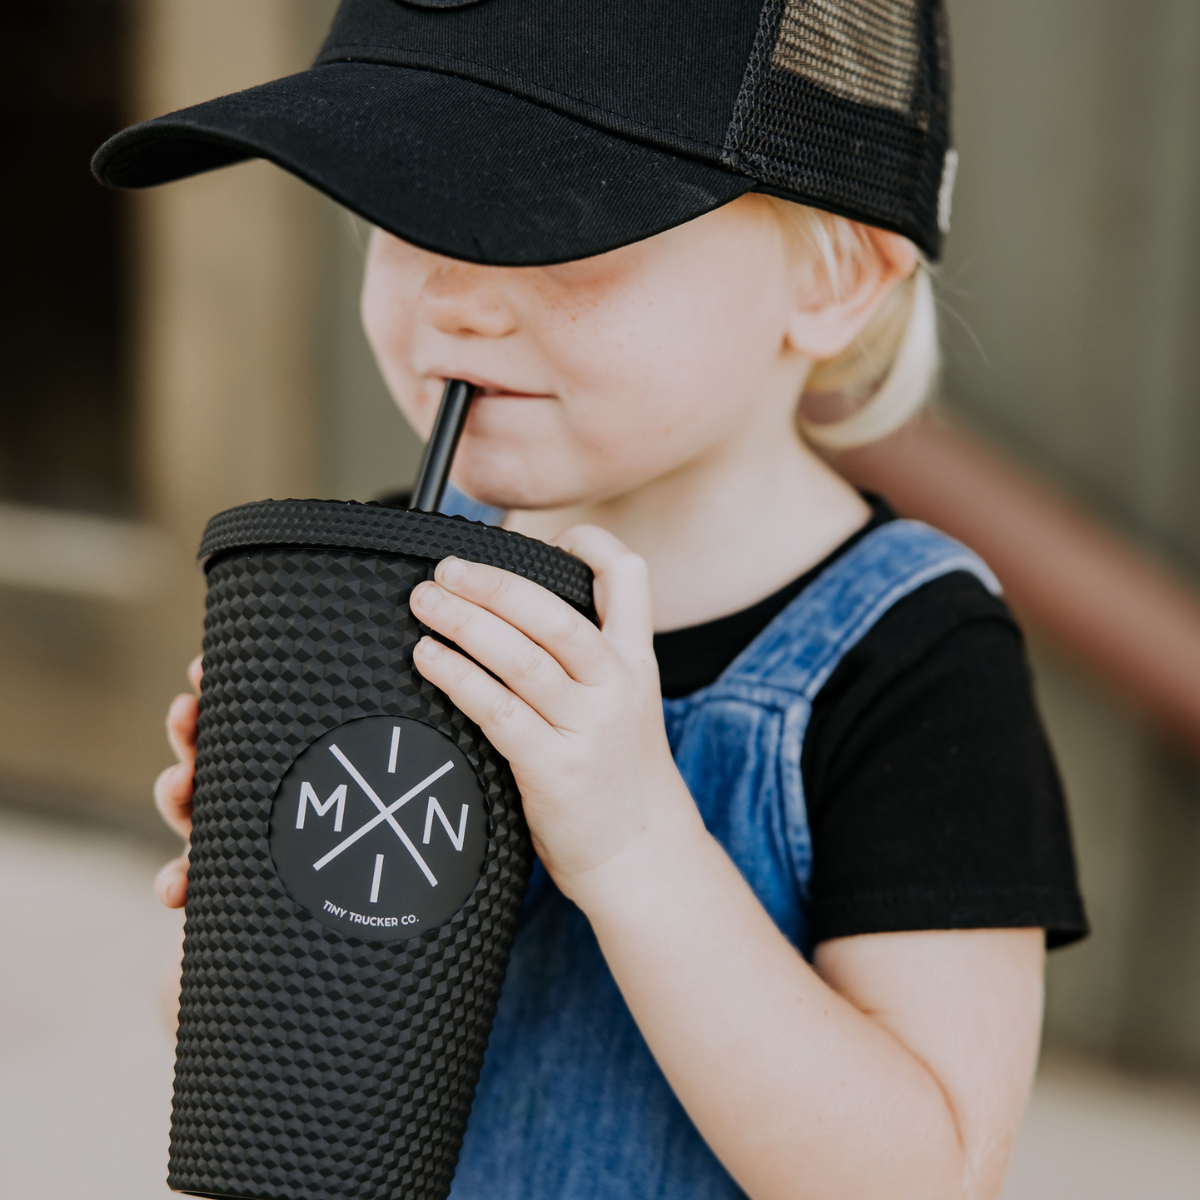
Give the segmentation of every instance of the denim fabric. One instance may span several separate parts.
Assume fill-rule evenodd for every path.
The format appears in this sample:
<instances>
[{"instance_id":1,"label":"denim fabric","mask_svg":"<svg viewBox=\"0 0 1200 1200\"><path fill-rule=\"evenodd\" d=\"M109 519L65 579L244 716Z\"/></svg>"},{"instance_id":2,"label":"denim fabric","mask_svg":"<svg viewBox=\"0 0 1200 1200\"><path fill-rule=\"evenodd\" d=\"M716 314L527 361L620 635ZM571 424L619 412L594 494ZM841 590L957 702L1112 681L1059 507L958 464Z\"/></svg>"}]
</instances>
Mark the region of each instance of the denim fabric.
<instances>
[{"instance_id":1,"label":"denim fabric","mask_svg":"<svg viewBox=\"0 0 1200 1200\"><path fill-rule=\"evenodd\" d=\"M698 1134L655 1063L619 992L584 915L560 893L538 863L527 897L452 1192L452 1200L726 1200L744 1195ZM999 585L982 561L950 538L916 522L894 521L875 530L838 559L777 616L710 687L663 705L672 752L710 831L720 840L776 924L805 957L811 954L807 917L812 848L801 779L801 750L813 700L842 657L896 601L937 576L960 570L972 572L994 591ZM720 947L713 946L714 969L719 969Z\"/></svg>"},{"instance_id":2,"label":"denim fabric","mask_svg":"<svg viewBox=\"0 0 1200 1200\"><path fill-rule=\"evenodd\" d=\"M446 515L459 516L488 524L499 524L505 515L503 510L485 505L471 498L451 484L447 485L438 511Z\"/></svg>"}]
</instances>

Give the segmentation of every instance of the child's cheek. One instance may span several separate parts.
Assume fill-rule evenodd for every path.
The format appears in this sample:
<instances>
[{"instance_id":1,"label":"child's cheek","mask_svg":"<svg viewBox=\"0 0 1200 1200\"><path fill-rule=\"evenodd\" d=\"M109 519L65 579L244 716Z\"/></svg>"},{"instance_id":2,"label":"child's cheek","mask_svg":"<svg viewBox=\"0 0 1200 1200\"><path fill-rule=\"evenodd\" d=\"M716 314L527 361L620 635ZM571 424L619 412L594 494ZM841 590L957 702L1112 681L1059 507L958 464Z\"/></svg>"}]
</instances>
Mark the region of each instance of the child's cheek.
<instances>
[{"instance_id":1,"label":"child's cheek","mask_svg":"<svg viewBox=\"0 0 1200 1200\"><path fill-rule=\"evenodd\" d=\"M663 308L649 303L642 290L617 277L607 276L599 280L588 280L573 287L545 288L537 308L537 339L539 352L564 382L564 391L581 388L591 393L600 393L619 406L634 401L634 393L645 391L649 376L663 369L661 352L669 347L669 339L664 341Z\"/></svg>"},{"instance_id":2,"label":"child's cheek","mask_svg":"<svg viewBox=\"0 0 1200 1200\"><path fill-rule=\"evenodd\" d=\"M378 366L390 393L402 413L416 428L421 428L420 420L422 407L419 383L411 365L411 332L409 324L402 319L406 314L403 310L395 311L387 320L371 319L364 304L364 329Z\"/></svg>"},{"instance_id":3,"label":"child's cheek","mask_svg":"<svg viewBox=\"0 0 1200 1200\"><path fill-rule=\"evenodd\" d=\"M424 405L412 361L413 339L416 308L416 287L405 286L406 281L382 271L368 271L364 279L362 302L362 319L364 331L388 388L401 411L420 428L419 421Z\"/></svg>"}]
</instances>

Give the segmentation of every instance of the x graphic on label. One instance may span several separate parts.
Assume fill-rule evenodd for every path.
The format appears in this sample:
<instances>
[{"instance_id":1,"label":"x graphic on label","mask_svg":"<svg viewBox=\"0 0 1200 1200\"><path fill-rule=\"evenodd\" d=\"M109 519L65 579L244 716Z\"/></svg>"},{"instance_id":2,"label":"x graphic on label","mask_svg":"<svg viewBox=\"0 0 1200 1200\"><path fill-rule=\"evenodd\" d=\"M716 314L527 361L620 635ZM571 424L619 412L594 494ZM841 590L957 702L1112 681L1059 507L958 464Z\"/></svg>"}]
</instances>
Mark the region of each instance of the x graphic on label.
<instances>
[{"instance_id":1,"label":"x graphic on label","mask_svg":"<svg viewBox=\"0 0 1200 1200\"><path fill-rule=\"evenodd\" d=\"M363 790L380 812L312 865L315 870L320 870L351 845L384 821L388 822L432 886L436 887L438 882L414 844L392 814L435 781L453 768L453 763L448 761L403 795L390 806L386 806L366 780L336 744L330 746L331 752Z\"/></svg>"}]
</instances>

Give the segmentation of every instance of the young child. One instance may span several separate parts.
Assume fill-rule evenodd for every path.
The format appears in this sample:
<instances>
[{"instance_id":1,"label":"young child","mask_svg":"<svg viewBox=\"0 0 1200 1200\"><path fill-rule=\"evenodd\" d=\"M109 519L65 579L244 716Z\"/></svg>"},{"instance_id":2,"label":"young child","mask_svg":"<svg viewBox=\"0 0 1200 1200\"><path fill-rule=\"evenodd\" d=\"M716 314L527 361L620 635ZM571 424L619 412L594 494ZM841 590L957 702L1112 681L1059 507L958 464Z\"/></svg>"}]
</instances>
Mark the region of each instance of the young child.
<instances>
[{"instance_id":1,"label":"young child","mask_svg":"<svg viewBox=\"0 0 1200 1200\"><path fill-rule=\"evenodd\" d=\"M603 4L346 0L313 71L125 132L101 152L96 169L110 183L148 184L256 154L281 162L375 222L362 301L366 330L397 404L426 431L447 377L479 387L456 462L460 510L566 547L593 567L599 630L539 586L492 568L450 558L411 595L414 612L458 649L424 638L414 659L511 761L539 856L454 1183L457 1200L789 1199L974 1200L997 1196L1037 1059L1044 948L1085 932L1061 793L1032 701L1019 637L987 568L966 549L853 490L816 449L868 440L896 427L921 404L936 365L935 325L925 257L938 253L951 181L941 8L912 0ZM155 787L163 816L187 837L198 704L181 695L167 718L178 764ZM170 907L185 901L186 857L164 868L157 890Z\"/></svg>"}]
</instances>

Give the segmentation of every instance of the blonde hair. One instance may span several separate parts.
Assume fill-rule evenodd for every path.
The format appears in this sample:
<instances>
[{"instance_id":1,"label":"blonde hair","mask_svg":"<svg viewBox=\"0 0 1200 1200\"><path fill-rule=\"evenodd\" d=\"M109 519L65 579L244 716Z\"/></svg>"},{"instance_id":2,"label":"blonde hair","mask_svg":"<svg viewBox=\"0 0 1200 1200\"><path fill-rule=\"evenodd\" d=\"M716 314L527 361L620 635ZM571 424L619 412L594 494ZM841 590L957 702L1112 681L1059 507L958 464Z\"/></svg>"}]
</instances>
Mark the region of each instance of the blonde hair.
<instances>
[{"instance_id":1,"label":"blonde hair","mask_svg":"<svg viewBox=\"0 0 1200 1200\"><path fill-rule=\"evenodd\" d=\"M815 363L799 399L796 417L800 433L817 448L834 451L848 449L885 437L913 417L927 401L937 380L940 364L935 302L926 261L918 254L917 266L909 276L897 284L860 336L838 356ZM835 285L849 265L878 252L865 227L857 222L789 201L763 196L775 211L787 235L813 256L821 272Z\"/></svg>"}]
</instances>

